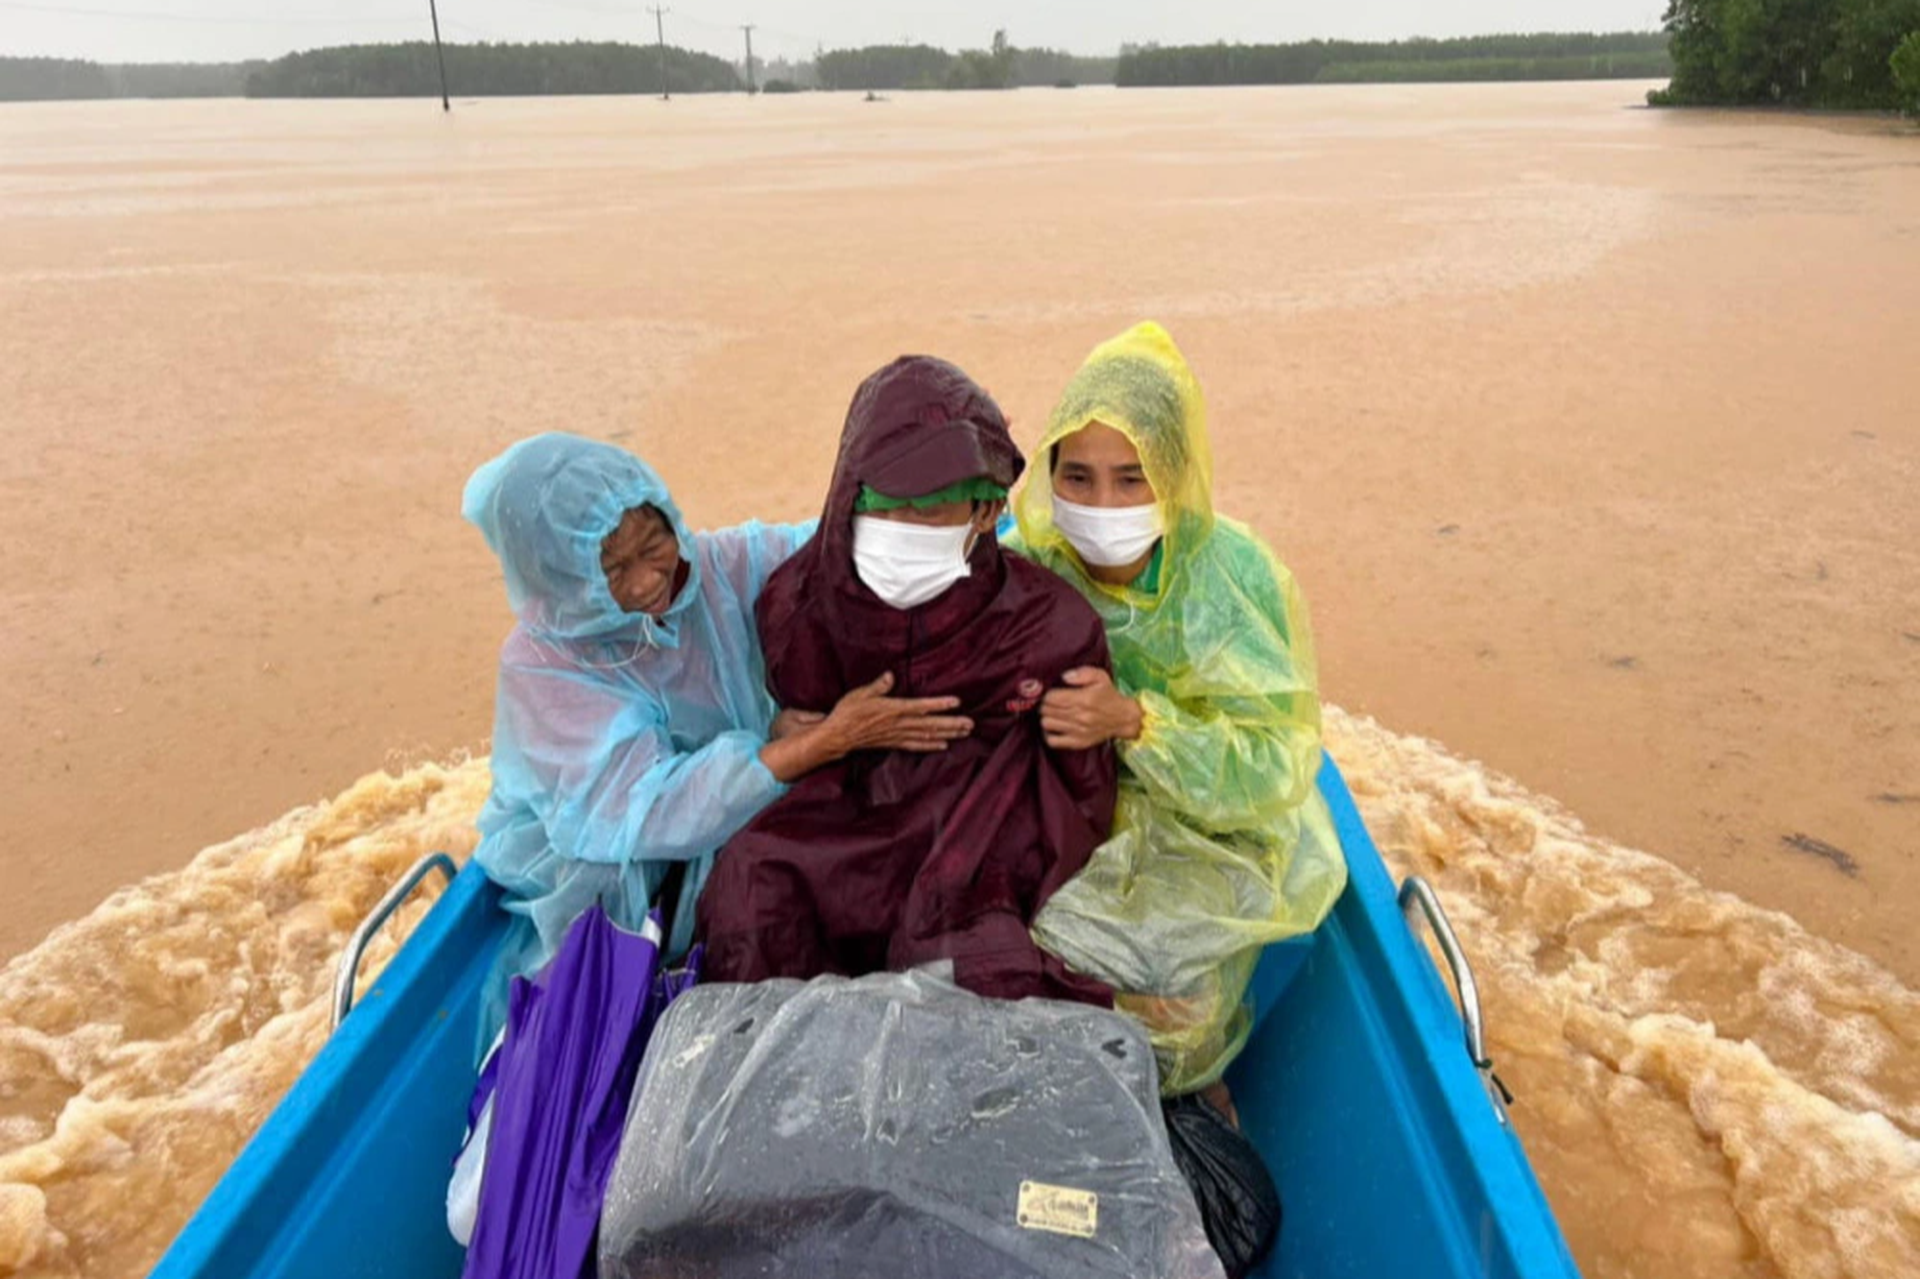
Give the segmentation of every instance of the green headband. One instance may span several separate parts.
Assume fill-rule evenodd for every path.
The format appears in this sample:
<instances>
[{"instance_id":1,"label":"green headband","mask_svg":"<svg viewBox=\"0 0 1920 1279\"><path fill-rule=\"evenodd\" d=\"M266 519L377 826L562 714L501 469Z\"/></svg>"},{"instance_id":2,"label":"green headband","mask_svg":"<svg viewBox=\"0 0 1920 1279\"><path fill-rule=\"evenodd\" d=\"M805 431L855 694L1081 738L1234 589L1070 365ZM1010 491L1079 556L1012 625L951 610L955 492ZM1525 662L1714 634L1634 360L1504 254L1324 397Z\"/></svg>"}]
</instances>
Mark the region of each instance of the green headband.
<instances>
[{"instance_id":1,"label":"green headband","mask_svg":"<svg viewBox=\"0 0 1920 1279\"><path fill-rule=\"evenodd\" d=\"M997 501L1007 497L1008 489L985 477L976 477L952 484L928 494L912 497L895 497L883 494L863 483L854 508L856 514L890 511L908 507L922 509L952 502Z\"/></svg>"}]
</instances>

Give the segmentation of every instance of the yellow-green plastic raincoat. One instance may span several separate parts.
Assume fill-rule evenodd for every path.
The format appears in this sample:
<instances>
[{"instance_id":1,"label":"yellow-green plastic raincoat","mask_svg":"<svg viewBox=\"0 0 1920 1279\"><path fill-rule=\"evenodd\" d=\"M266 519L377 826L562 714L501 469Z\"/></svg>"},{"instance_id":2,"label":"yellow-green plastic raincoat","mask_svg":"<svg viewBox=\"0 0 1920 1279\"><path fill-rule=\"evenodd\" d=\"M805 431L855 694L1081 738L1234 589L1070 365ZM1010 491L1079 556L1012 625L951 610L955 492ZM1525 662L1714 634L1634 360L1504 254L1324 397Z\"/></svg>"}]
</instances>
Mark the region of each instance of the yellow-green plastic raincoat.
<instances>
[{"instance_id":1,"label":"yellow-green plastic raincoat","mask_svg":"<svg viewBox=\"0 0 1920 1279\"><path fill-rule=\"evenodd\" d=\"M1117 686L1144 708L1144 728L1137 741L1120 743L1121 791L1114 831L1083 872L1053 897L1035 923L1036 940L1075 968L1115 986L1121 1004L1146 1022L1160 1060L1163 1090L1174 1095L1213 1084L1243 1047L1251 1026L1247 987L1263 946L1316 928L1344 888L1347 869L1315 780L1322 753L1315 659L1303 602L1291 574L1246 526L1214 514L1205 403L1193 374L1167 332L1146 322L1096 348L1065 391L1033 456L1041 460L1016 499L1017 549L1078 585L1106 622ZM1125 588L1097 583L1053 521L1050 451L1061 440L1096 420L1120 431L1134 443L1161 510L1163 541L1157 568Z\"/></svg>"}]
</instances>

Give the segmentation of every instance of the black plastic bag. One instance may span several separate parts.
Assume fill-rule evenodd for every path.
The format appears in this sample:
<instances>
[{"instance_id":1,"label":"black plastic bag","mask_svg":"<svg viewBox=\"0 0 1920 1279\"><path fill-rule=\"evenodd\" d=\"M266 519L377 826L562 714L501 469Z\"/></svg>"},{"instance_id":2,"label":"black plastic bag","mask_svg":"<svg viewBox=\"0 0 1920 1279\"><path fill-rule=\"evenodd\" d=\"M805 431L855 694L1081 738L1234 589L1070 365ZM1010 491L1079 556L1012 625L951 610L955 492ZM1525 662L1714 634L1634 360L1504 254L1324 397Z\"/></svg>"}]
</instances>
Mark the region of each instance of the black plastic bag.
<instances>
[{"instance_id":1,"label":"black plastic bag","mask_svg":"<svg viewBox=\"0 0 1920 1279\"><path fill-rule=\"evenodd\" d=\"M1070 1002L985 1000L924 972L696 987L670 1008L649 1045L605 1205L598 1248L601 1279L1225 1279L1160 1120L1157 1073L1145 1030L1125 1015Z\"/></svg>"},{"instance_id":2,"label":"black plastic bag","mask_svg":"<svg viewBox=\"0 0 1920 1279\"><path fill-rule=\"evenodd\" d=\"M1277 1187L1259 1151L1217 1109L1196 1093L1163 1101L1163 1111L1175 1161L1190 1186L1199 1207L1206 1234L1230 1279L1244 1279L1271 1250L1281 1225L1282 1207Z\"/></svg>"}]
</instances>

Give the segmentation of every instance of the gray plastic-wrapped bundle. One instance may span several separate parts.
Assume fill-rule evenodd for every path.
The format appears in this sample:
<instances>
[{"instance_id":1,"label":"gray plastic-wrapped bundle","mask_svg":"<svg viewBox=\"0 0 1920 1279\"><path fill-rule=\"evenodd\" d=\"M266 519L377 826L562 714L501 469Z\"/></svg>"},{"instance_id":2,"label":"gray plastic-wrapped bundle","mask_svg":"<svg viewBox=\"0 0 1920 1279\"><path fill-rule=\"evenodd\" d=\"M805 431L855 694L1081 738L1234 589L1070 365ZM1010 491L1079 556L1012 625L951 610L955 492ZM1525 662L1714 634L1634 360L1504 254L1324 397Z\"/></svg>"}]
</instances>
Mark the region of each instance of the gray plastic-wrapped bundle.
<instances>
[{"instance_id":1,"label":"gray plastic-wrapped bundle","mask_svg":"<svg viewBox=\"0 0 1920 1279\"><path fill-rule=\"evenodd\" d=\"M1174 1161L1160 1108L1154 1058L1144 1032L1130 1017L1072 1003L984 1000L924 972L697 987L672 1006L649 1045L604 1207L599 1252L600 1279L730 1279L748 1275L849 1279L1092 1279L1097 1276L1223 1279L1190 1190Z\"/></svg>"}]
</instances>

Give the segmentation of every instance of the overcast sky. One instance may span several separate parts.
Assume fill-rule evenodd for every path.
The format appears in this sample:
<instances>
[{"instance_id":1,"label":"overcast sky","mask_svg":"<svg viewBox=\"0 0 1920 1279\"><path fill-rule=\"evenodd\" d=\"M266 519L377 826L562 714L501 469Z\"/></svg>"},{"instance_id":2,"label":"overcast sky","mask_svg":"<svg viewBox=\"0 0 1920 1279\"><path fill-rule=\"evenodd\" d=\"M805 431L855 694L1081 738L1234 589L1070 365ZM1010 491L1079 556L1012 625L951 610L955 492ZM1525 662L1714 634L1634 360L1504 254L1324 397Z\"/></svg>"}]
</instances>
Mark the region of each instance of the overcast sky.
<instances>
[{"instance_id":1,"label":"overcast sky","mask_svg":"<svg viewBox=\"0 0 1920 1279\"><path fill-rule=\"evenodd\" d=\"M801 56L815 48L908 40L955 48L984 46L996 26L1006 26L1015 45L1063 47L1078 52L1114 52L1122 41L1183 43L1347 37L1373 39L1520 31L1650 29L1658 26L1665 0L1329 0L1240 0L1054 0L1024 5L1005 0L958 4L911 0L864 4L829 0L660 0L672 9L666 17L668 42L738 58L741 23L756 22L755 53L764 57ZM270 56L318 45L424 38L430 34L426 0L0 0L0 53L85 57L106 61L227 60ZM639 0L438 0L446 40L653 39L653 19Z\"/></svg>"}]
</instances>

